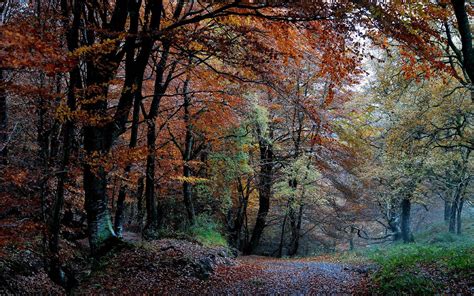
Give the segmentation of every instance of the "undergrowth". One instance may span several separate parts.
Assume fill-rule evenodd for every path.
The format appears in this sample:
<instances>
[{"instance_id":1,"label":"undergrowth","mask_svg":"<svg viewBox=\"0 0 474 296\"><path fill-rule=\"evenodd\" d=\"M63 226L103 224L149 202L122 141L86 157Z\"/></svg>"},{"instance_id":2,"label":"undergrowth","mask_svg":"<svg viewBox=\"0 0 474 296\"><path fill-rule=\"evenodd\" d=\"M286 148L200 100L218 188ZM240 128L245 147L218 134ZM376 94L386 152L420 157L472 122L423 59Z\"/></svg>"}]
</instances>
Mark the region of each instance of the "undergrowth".
<instances>
[{"instance_id":1,"label":"undergrowth","mask_svg":"<svg viewBox=\"0 0 474 296\"><path fill-rule=\"evenodd\" d=\"M189 227L187 231L192 237L205 246L209 247L216 246L227 246L227 242L225 238L220 231L220 225L211 218L206 215L201 215L196 218L195 224Z\"/></svg>"},{"instance_id":2,"label":"undergrowth","mask_svg":"<svg viewBox=\"0 0 474 296\"><path fill-rule=\"evenodd\" d=\"M468 278L473 275L474 265L474 243L461 240L457 242L439 242L432 244L427 244L419 243L404 245L396 245L388 248L375 250L368 254L368 258L374 261L380 268L372 275L377 288L377 292L384 294L398 294L423 295L432 294L436 292L443 291L447 288L443 282L442 276L448 274L452 276Z\"/></svg>"},{"instance_id":3,"label":"undergrowth","mask_svg":"<svg viewBox=\"0 0 474 296\"><path fill-rule=\"evenodd\" d=\"M474 240L471 234L473 221L465 221L465 234L461 236L447 232L444 225L436 224L426 231L415 234L416 243L408 244L398 244L382 247L378 247L368 250L364 256L378 265L378 269L372 275L377 293L392 295L431 295L435 293L443 293L454 288L451 279L455 278L454 284L460 284L464 281L468 287L473 284L472 279L474 275Z\"/></svg>"},{"instance_id":4,"label":"undergrowth","mask_svg":"<svg viewBox=\"0 0 474 296\"><path fill-rule=\"evenodd\" d=\"M374 284L372 293L384 295L420 295L447 294L455 294L462 290L461 295L467 289L472 288L474 284L474 219L464 219L463 224L463 235L452 234L447 231L447 227L444 223L432 224L427 230L413 234L416 242L411 244L394 243L387 245L380 245L357 249L353 251L340 253L332 256L332 260L352 264L358 264L375 263L376 267L371 273L371 278Z\"/></svg>"},{"instance_id":5,"label":"undergrowth","mask_svg":"<svg viewBox=\"0 0 474 296\"><path fill-rule=\"evenodd\" d=\"M229 247L226 238L222 235L221 230L221 225L212 218L207 215L200 215L196 217L195 225L187 225L177 230L174 230L166 228L161 228L158 233L158 238L167 238L197 242L204 246L209 247Z\"/></svg>"}]
</instances>

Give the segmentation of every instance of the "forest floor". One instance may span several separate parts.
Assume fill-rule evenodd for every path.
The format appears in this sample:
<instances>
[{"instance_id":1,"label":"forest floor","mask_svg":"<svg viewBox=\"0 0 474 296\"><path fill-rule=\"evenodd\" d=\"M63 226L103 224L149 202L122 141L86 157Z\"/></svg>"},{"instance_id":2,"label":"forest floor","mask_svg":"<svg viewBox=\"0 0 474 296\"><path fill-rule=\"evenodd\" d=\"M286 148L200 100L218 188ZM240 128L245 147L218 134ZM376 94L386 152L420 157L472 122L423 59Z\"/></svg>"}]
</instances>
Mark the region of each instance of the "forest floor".
<instances>
[{"instance_id":1,"label":"forest floor","mask_svg":"<svg viewBox=\"0 0 474 296\"><path fill-rule=\"evenodd\" d=\"M160 240L135 245L133 248L120 251L106 258L91 274L90 278L83 281L73 292L80 294L115 294L144 293L174 295L269 295L281 294L288 295L329 294L364 295L369 294L369 266L335 262L319 258L303 259L279 259L256 256L243 256L235 258L224 248L208 248L180 240Z\"/></svg>"},{"instance_id":2,"label":"forest floor","mask_svg":"<svg viewBox=\"0 0 474 296\"><path fill-rule=\"evenodd\" d=\"M362 295L369 294L368 285L368 273L369 267L338 263L333 263L321 261L317 258L311 259L278 259L263 257L250 256L248 257L241 257L237 260L238 266L220 269L211 280L218 282L225 281L226 285L222 288L216 288L213 292L228 294L248 294L295 295L334 294L341 294Z\"/></svg>"},{"instance_id":3,"label":"forest floor","mask_svg":"<svg viewBox=\"0 0 474 296\"><path fill-rule=\"evenodd\" d=\"M220 246L209 247L190 238L167 239L145 242L138 233L126 232L124 236L125 242L98 261L90 259L87 238L71 236L71 234L84 232L81 227L63 227L64 237L61 241L61 256L65 272L74 279L74 286L70 292L51 281L47 273L42 223L34 212L27 211L31 204L16 203L0 193L0 269L0 294L26 295L35 294L62 295L69 293L83 295L136 295L143 294L176 295L306 295L310 294L363 295L395 291L409 295L432 295L437 294L474 295L474 219L465 222L465 237L446 234L444 224L427 233L425 238L417 233L418 244L385 246L371 253L364 249L347 254L337 253L319 257L282 259L256 256L238 256L234 250Z\"/></svg>"}]
</instances>

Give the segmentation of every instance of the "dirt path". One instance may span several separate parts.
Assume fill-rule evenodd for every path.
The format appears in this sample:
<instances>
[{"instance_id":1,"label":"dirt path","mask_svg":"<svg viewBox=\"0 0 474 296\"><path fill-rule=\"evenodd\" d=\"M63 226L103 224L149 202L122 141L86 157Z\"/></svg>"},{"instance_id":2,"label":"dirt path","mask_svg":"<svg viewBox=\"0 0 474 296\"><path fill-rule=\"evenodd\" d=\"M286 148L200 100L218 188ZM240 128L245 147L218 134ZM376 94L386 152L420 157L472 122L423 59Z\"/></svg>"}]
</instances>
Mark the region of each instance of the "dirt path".
<instances>
[{"instance_id":1,"label":"dirt path","mask_svg":"<svg viewBox=\"0 0 474 296\"><path fill-rule=\"evenodd\" d=\"M356 294L361 295L368 294L367 287L367 268L363 267L338 263L329 263L306 259L297 260L273 259L269 258L249 256L251 257L243 257L238 259L238 265L228 268L218 269L216 273L211 280L217 284L213 287L222 287L216 291L211 289L210 293L237 294L259 294L270 295L279 294L290 295L345 294Z\"/></svg>"}]
</instances>

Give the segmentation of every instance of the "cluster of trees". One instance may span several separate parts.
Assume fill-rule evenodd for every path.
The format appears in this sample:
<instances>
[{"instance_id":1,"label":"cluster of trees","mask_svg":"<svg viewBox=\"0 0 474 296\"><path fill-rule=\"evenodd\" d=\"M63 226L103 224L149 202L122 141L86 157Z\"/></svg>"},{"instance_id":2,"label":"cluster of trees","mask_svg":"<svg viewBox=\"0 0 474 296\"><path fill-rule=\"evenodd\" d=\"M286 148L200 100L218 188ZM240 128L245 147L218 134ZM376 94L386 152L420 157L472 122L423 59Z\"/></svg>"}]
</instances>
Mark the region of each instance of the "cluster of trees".
<instances>
[{"instance_id":1,"label":"cluster of trees","mask_svg":"<svg viewBox=\"0 0 474 296\"><path fill-rule=\"evenodd\" d=\"M446 215L450 230L460 232L462 206L471 195L472 108L474 69L474 56L470 23L471 5L460 0L404 4L363 1L286 3L277 1L254 3L243 1L156 1L138 0L94 1L5 1L1 2L0 80L0 146L3 184L17 188L39 202L47 239L52 276L61 279L60 239L62 225L76 221L83 208L92 255L99 256L120 240L125 225L137 228L147 240L160 237L164 229L178 229L195 224L204 214L222 222L231 244L247 254L256 252L266 231L276 246L270 253L277 256L297 254L302 236L315 231L352 242L356 234L370 240L367 224L375 220L386 227L386 237L410 241L410 204L424 203L439 195L446 203ZM375 72L369 88L359 87L367 72ZM365 57L387 60L367 70Z\"/></svg>"},{"instance_id":2,"label":"cluster of trees","mask_svg":"<svg viewBox=\"0 0 474 296\"><path fill-rule=\"evenodd\" d=\"M472 174L473 164L470 154L472 150L472 103L469 89L458 87L458 83L452 77L441 73L435 78L406 77L403 67L403 58L395 56L376 68L374 82L367 93L372 99L366 102L367 113L374 129L367 140L373 148L373 156L367 166L377 165L376 170L366 167L365 178L372 183L371 194L380 197L376 200L385 213L384 224L391 233L395 240L402 239L407 243L413 240L410 230L410 211L412 202L428 207L440 200L444 201L444 218L449 226L449 231L461 234L462 225L461 214L465 202L472 199Z\"/></svg>"}]
</instances>

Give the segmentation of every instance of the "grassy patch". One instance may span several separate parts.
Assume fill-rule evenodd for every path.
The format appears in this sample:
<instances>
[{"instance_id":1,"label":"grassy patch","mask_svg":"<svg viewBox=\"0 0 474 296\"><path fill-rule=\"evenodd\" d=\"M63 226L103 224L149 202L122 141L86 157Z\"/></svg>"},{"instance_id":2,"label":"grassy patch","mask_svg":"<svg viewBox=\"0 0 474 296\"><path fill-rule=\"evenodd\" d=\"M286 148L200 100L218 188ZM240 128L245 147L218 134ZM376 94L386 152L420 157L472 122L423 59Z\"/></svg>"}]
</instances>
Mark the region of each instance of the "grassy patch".
<instances>
[{"instance_id":1,"label":"grassy patch","mask_svg":"<svg viewBox=\"0 0 474 296\"><path fill-rule=\"evenodd\" d=\"M224 236L219 232L220 225L211 218L205 215L202 215L197 217L195 225L191 226L188 231L191 236L199 242L205 246L209 247L216 246L227 246L227 242Z\"/></svg>"},{"instance_id":2,"label":"grassy patch","mask_svg":"<svg viewBox=\"0 0 474 296\"><path fill-rule=\"evenodd\" d=\"M395 244L374 246L331 255L330 260L335 261L355 264L376 263L377 269L370 274L374 284L374 293L385 295L423 295L444 294L469 293L469 287L473 285L474 271L474 219L464 219L463 224L463 235L450 234L447 230L447 226L443 223L432 224L427 230L414 234L416 243L408 244Z\"/></svg>"},{"instance_id":3,"label":"grassy patch","mask_svg":"<svg viewBox=\"0 0 474 296\"><path fill-rule=\"evenodd\" d=\"M453 276L460 279L467 279L472 278L474 267L474 244L471 239L455 238L445 234L441 234L438 238L444 237L445 241L438 241L434 243L419 243L404 245L396 245L384 248L380 248L369 252L368 258L378 264L379 268L372 276L376 286L377 292L384 294L407 294L426 295L445 291L449 285L449 280L448 276Z\"/></svg>"},{"instance_id":4,"label":"grassy patch","mask_svg":"<svg viewBox=\"0 0 474 296\"><path fill-rule=\"evenodd\" d=\"M463 224L463 235L450 234L444 222L431 224L425 231L414 234L416 243L409 244L395 243L384 245L374 245L364 248L358 248L352 251L332 253L317 256L310 259L319 261L363 265L367 264L377 266L369 273L373 283L373 293L383 295L423 295L446 294L471 294L472 290L474 274L474 219L464 219Z\"/></svg>"}]
</instances>

